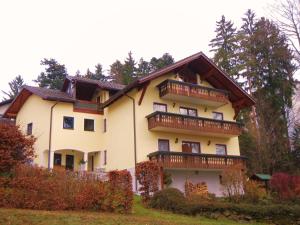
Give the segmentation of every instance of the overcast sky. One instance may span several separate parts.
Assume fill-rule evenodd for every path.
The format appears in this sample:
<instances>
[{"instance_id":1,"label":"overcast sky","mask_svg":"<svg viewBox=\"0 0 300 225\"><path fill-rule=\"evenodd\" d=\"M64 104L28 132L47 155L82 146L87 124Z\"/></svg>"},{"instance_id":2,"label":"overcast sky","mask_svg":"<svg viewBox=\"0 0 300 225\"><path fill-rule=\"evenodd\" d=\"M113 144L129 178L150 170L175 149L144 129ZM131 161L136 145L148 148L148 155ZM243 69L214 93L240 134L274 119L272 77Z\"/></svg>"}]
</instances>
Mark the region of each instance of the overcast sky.
<instances>
[{"instance_id":1,"label":"overcast sky","mask_svg":"<svg viewBox=\"0 0 300 225\"><path fill-rule=\"evenodd\" d=\"M159 57L166 52L170 53L176 60L186 57L197 52L202 51L210 56L208 43L214 36L215 24L223 14L234 22L237 27L241 25L240 19L248 8L253 9L258 16L264 16L268 14L268 5L273 3L273 0L210 0L206 1L196 0L152 0L148 1L138 0L109 0L105 1L97 0L18 0L0 0L0 90L8 90L8 83L18 74L22 75L27 84L34 85L33 81L43 69L40 65L40 59L51 57L66 65L69 74L74 74L78 69L83 73L88 68L93 69L95 64L100 63L107 69L117 59L123 60L131 50L136 59L143 57L147 60L153 56ZM4 96L0 92L0 99Z\"/></svg>"}]
</instances>

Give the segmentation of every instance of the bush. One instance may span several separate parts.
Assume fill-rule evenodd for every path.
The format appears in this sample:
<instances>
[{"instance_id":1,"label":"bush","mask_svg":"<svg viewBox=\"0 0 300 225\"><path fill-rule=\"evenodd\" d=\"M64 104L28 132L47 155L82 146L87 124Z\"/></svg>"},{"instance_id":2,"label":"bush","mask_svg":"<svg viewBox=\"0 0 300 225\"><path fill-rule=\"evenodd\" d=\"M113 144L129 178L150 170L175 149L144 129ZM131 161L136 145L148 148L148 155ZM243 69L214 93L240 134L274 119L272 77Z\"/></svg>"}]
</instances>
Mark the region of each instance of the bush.
<instances>
[{"instance_id":1,"label":"bush","mask_svg":"<svg viewBox=\"0 0 300 225\"><path fill-rule=\"evenodd\" d=\"M17 164L30 162L34 156L33 144L34 145L36 139L32 136L28 137L23 134L20 130L19 127L12 124L6 123L0 123L0 174L9 173Z\"/></svg>"},{"instance_id":2,"label":"bush","mask_svg":"<svg viewBox=\"0 0 300 225\"><path fill-rule=\"evenodd\" d=\"M236 164L229 167L223 170L221 175L222 177L222 186L224 195L231 201L235 202L239 202L242 198L244 193L244 185L246 178L245 174L243 171L244 167L240 164Z\"/></svg>"},{"instance_id":3,"label":"bush","mask_svg":"<svg viewBox=\"0 0 300 225\"><path fill-rule=\"evenodd\" d=\"M169 210L175 212L181 211L183 206L184 208L185 203L185 198L183 193L177 189L175 188L167 188L160 191L156 192L149 202L150 207L161 209Z\"/></svg>"},{"instance_id":4,"label":"bush","mask_svg":"<svg viewBox=\"0 0 300 225\"><path fill-rule=\"evenodd\" d=\"M142 202L147 203L150 199L150 198L154 193L158 191L159 177L160 169L157 163L152 161L144 161L146 162L141 162L137 164L135 172L136 178L138 181L140 185L139 191L141 192Z\"/></svg>"},{"instance_id":5,"label":"bush","mask_svg":"<svg viewBox=\"0 0 300 225\"><path fill-rule=\"evenodd\" d=\"M260 202L258 201L267 197L267 194L265 188L261 186L258 182L252 180L248 180L250 181L245 182L244 189L245 194L244 195L244 199L250 202L255 203Z\"/></svg>"},{"instance_id":6,"label":"bush","mask_svg":"<svg viewBox=\"0 0 300 225\"><path fill-rule=\"evenodd\" d=\"M32 209L51 210L71 210L75 209L80 210L84 209L110 211L127 212L131 211L133 194L131 189L131 177L129 171L113 171L114 177L106 181L99 180L94 176L87 174L79 174L61 169L50 171L34 166L19 165L14 170L11 178L7 178L0 183L0 207L8 207ZM117 191L112 190L112 186L117 187Z\"/></svg>"},{"instance_id":7,"label":"bush","mask_svg":"<svg viewBox=\"0 0 300 225\"><path fill-rule=\"evenodd\" d=\"M167 210L178 213L189 215L197 215L210 216L214 214L218 214L222 216L232 218L230 219L247 220L251 219L256 220L270 220L277 223L281 221L280 223L285 224L292 224L296 221L300 219L300 205L293 205L273 204L267 205L251 204L227 202L223 202L219 200L215 199L214 201L208 201L205 199L198 199L199 201L190 200L184 197L183 193L176 189L172 188L169 188L164 190L157 192L152 198L149 204L152 208Z\"/></svg>"},{"instance_id":8,"label":"bush","mask_svg":"<svg viewBox=\"0 0 300 225\"><path fill-rule=\"evenodd\" d=\"M296 198L300 199L300 176L290 176L289 174L283 173L275 173L272 177L270 181L270 186L272 190L276 193L280 200L296 200Z\"/></svg>"}]
</instances>

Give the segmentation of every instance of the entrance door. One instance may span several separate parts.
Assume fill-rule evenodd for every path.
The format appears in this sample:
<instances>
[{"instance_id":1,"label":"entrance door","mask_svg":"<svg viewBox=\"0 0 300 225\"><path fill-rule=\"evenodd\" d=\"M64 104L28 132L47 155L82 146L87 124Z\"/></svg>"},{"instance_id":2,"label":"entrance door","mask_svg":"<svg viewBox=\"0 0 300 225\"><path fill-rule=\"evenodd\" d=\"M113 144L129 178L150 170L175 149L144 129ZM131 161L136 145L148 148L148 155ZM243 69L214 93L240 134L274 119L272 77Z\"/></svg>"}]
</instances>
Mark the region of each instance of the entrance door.
<instances>
[{"instance_id":1,"label":"entrance door","mask_svg":"<svg viewBox=\"0 0 300 225\"><path fill-rule=\"evenodd\" d=\"M74 156L72 155L66 155L66 169L71 170L75 169L74 168Z\"/></svg>"}]
</instances>

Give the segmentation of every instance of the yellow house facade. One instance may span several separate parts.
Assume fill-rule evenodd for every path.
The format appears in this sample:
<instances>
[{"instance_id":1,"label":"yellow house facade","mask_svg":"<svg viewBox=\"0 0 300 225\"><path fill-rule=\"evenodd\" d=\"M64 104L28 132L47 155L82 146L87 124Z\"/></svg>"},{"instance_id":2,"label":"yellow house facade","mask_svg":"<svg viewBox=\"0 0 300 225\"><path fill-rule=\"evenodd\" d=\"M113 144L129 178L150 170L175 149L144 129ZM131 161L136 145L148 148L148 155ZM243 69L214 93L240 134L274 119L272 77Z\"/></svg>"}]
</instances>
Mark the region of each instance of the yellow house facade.
<instances>
[{"instance_id":1,"label":"yellow house facade","mask_svg":"<svg viewBox=\"0 0 300 225\"><path fill-rule=\"evenodd\" d=\"M223 169L233 164L243 162L244 158L240 155L238 138L242 128L240 124L235 121L240 109L254 105L253 99L226 75L215 66L204 54L200 52L144 77L140 78L128 85L124 86L108 82L101 82L75 77L67 77L62 90L58 91L26 86L4 114L8 117L14 117L24 133L31 134L38 138L35 145L36 157L34 162L41 166L51 168L58 166L73 170L106 171L117 169L129 169L133 175L136 163L148 160L152 160L158 162L161 168L161 180L163 184L163 173L168 172L173 180L171 186L184 190L184 183L187 179L195 183L206 182L209 191L221 196L220 183L220 174Z\"/></svg>"}]
</instances>

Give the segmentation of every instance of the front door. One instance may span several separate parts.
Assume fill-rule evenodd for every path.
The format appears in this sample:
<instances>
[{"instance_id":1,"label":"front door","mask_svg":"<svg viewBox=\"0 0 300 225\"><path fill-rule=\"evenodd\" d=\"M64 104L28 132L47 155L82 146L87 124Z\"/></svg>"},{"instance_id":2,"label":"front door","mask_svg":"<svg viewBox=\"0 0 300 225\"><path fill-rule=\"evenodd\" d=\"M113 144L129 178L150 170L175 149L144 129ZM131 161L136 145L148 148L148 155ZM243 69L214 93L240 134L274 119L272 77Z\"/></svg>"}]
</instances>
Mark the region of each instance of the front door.
<instances>
[{"instance_id":1,"label":"front door","mask_svg":"<svg viewBox=\"0 0 300 225\"><path fill-rule=\"evenodd\" d=\"M71 170L75 169L74 168L74 156L72 155L66 155L66 169Z\"/></svg>"}]
</instances>

